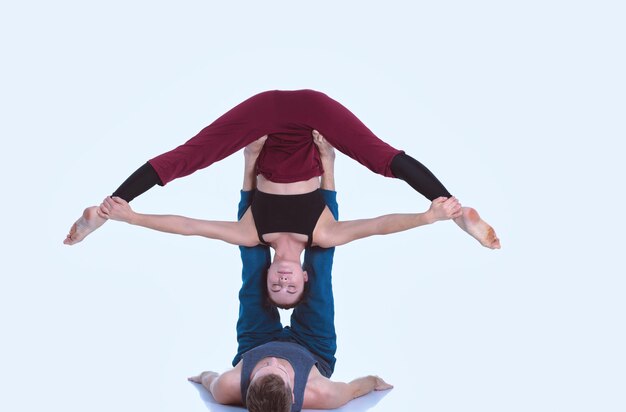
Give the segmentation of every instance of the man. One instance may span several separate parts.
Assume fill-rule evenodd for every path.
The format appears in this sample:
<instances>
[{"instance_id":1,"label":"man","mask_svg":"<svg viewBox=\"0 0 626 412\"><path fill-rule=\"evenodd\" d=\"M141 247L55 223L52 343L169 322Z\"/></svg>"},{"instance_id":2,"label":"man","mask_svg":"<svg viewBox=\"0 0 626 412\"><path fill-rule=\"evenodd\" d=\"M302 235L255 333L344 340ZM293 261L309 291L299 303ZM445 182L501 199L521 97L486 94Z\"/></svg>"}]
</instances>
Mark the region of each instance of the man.
<instances>
[{"instance_id":1,"label":"man","mask_svg":"<svg viewBox=\"0 0 626 412\"><path fill-rule=\"evenodd\" d=\"M234 368L221 374L207 371L189 379L204 386L219 403L244 405L251 411L298 411L303 408L312 409L335 409L355 398L376 390L386 390L393 387L377 376L366 376L347 383L330 380L335 365L336 337L334 326L334 308L331 273L334 249L310 248L305 252L304 266L309 274L307 297L294 308L291 318L291 325L283 328L276 307L268 304L264 294L265 286L264 276L270 263L270 252L267 246L240 247L243 267L239 318L237 326L238 352L233 361ZM321 182L321 189L327 205L336 219L339 217L334 184L334 151L320 136L320 156L324 171ZM250 205L256 180L254 164L262 147L252 145L246 148L244 182L238 213L239 219Z\"/></svg>"}]
</instances>

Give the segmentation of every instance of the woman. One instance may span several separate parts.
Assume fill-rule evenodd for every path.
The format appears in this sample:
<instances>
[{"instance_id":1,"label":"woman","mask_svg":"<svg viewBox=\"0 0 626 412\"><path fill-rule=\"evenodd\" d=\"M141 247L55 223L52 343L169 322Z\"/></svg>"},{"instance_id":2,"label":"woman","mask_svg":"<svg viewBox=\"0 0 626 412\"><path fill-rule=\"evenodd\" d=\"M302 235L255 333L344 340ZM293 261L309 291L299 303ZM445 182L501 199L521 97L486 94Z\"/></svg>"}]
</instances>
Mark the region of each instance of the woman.
<instances>
[{"instance_id":1,"label":"woman","mask_svg":"<svg viewBox=\"0 0 626 412\"><path fill-rule=\"evenodd\" d=\"M302 270L301 256L306 247L315 246L327 248L342 245L365 237L395 233L442 220L458 218L463 214L460 203L455 197L434 199L429 209L425 213L387 215L374 218L349 221L337 221L325 204L320 191L320 179L316 177L293 183L275 183L260 174L256 180L256 192L251 206L239 221L231 222L202 220L170 215L148 215L134 212L126 201L118 197L107 197L99 207L98 214L105 219L111 219L174 234L202 236L241 246L254 246L265 243L275 250L274 257L267 274L267 289L270 300L280 307L286 308L295 306L301 297L309 274ZM267 135L246 147L245 152L246 163L245 170L246 175L252 175L251 179L244 178L244 190L251 190L255 175L254 165L267 137ZM327 170L333 170L334 150L317 131L313 131L313 140L319 150L322 166Z\"/></svg>"},{"instance_id":2,"label":"woman","mask_svg":"<svg viewBox=\"0 0 626 412\"><path fill-rule=\"evenodd\" d=\"M332 146L375 172L384 176L402 179L431 202L440 197L450 198L451 194L427 168L415 159L378 138L358 118L342 105L325 94L312 90L279 91L275 90L260 93L246 100L224 114L185 143L150 160L134 172L113 194L129 202L156 185L165 185L175 179L186 176L206 167L245 147L263 136L268 135L267 143L258 160L257 171L268 180L277 183L307 182L323 173L316 146L309 137L313 129L319 130ZM454 218L456 224L487 248L500 249L500 242L491 226L484 222L473 208L463 208L461 216ZM85 209L84 213L72 226L64 241L68 245L76 244L105 223L107 219L98 215L95 206Z\"/></svg>"}]
</instances>

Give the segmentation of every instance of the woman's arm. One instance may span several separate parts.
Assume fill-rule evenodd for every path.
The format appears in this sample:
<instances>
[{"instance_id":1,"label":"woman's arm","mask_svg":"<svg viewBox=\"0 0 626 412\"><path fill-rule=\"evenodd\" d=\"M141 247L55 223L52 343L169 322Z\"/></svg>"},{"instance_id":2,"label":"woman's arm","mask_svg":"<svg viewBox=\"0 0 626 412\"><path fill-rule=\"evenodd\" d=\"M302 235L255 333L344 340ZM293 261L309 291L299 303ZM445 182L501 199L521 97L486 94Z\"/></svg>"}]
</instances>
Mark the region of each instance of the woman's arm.
<instances>
[{"instance_id":1,"label":"woman's arm","mask_svg":"<svg viewBox=\"0 0 626 412\"><path fill-rule=\"evenodd\" d=\"M448 198L440 197L433 201L428 211L414 214L393 214L381 216L374 218L339 222L329 219L328 216L323 216L324 220L320 221L321 225L316 231L314 241L318 246L326 248L345 244L358 239L376 235L385 235L404 231L443 220L452 219L461 215L461 206L457 199L453 197Z\"/></svg>"},{"instance_id":2,"label":"woman's arm","mask_svg":"<svg viewBox=\"0 0 626 412\"><path fill-rule=\"evenodd\" d=\"M125 222L133 225L140 226L163 232L191 236L201 236L219 240L236 245L245 246L256 246L258 242L252 220L251 213L246 213L241 221L235 222L202 220L174 215L153 215L134 212L128 203L119 197L107 197L99 207L98 214L102 217Z\"/></svg>"}]
</instances>

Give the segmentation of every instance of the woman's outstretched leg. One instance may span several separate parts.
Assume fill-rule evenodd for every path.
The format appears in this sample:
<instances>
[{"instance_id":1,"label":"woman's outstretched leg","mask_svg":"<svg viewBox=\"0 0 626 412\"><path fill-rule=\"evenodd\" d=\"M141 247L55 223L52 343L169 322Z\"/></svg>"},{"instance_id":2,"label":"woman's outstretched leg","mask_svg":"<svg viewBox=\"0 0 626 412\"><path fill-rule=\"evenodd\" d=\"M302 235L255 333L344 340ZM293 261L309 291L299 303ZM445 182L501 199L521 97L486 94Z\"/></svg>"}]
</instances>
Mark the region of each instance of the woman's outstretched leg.
<instances>
[{"instance_id":1,"label":"woman's outstretched leg","mask_svg":"<svg viewBox=\"0 0 626 412\"><path fill-rule=\"evenodd\" d=\"M266 92L254 96L241 103L220 117L211 124L200 131L196 136L174 149L152 159L134 172L112 195L119 197L128 202L156 185L164 185L174 179L188 175L236 152L266 133L264 130L268 128L267 122L273 119L273 111L271 102L272 94ZM64 240L64 244L71 245L78 243L105 223L106 219L100 217L96 214L97 206L86 208L82 215L72 226L68 234Z\"/></svg>"},{"instance_id":2,"label":"woman's outstretched leg","mask_svg":"<svg viewBox=\"0 0 626 412\"><path fill-rule=\"evenodd\" d=\"M418 161L405 153L402 153L395 156L391 163L391 169L395 176L405 181L412 187L431 201L439 197L450 197L451 194L428 168ZM500 249L500 242L493 228L481 218L477 211L470 207L462 207L463 216L453 219L458 226L477 240L484 246L491 249Z\"/></svg>"},{"instance_id":3,"label":"woman's outstretched leg","mask_svg":"<svg viewBox=\"0 0 626 412\"><path fill-rule=\"evenodd\" d=\"M333 147L352 158L376 173L389 177L394 177L404 180L414 189L431 201L439 197L451 197L450 193L431 171L418 161L380 139L343 105L322 93L311 91L300 91L302 102L293 101L289 107L294 111L300 106L308 108L311 125L315 127ZM458 226L477 240L484 246L493 249L500 249L500 243L492 227L484 221L473 208L463 208L463 215L455 220Z\"/></svg>"}]
</instances>

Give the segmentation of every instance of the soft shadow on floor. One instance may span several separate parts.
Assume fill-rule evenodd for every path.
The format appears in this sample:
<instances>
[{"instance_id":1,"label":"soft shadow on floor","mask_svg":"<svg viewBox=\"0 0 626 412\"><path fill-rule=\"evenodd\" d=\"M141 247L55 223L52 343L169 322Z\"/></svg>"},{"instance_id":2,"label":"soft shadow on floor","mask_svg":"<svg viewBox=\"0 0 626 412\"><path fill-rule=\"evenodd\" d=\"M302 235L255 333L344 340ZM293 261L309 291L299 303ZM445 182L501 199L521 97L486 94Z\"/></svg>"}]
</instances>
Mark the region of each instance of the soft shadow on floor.
<instances>
[{"instance_id":1,"label":"soft shadow on floor","mask_svg":"<svg viewBox=\"0 0 626 412\"><path fill-rule=\"evenodd\" d=\"M194 385L198 391L200 397L206 406L208 411L213 412L225 412L246 411L246 409L239 407L222 405L216 402L210 393L200 384L190 382L190 384Z\"/></svg>"},{"instance_id":2,"label":"soft shadow on floor","mask_svg":"<svg viewBox=\"0 0 626 412\"><path fill-rule=\"evenodd\" d=\"M352 401L340 408L334 410L334 411L347 412L361 412L371 410L373 410L380 400L387 395L390 391L376 391L356 399ZM195 386L202 400L205 404L209 412L225 412L243 411L247 410L241 407L227 406L218 404L207 390L201 384L190 383ZM318 410L303 409L303 412L308 411L313 412Z\"/></svg>"},{"instance_id":3,"label":"soft shadow on floor","mask_svg":"<svg viewBox=\"0 0 626 412\"><path fill-rule=\"evenodd\" d=\"M391 391L388 390L386 391L374 391L367 395L360 397L349 402L344 406L334 410L334 411L347 412L361 412L371 410L375 410L375 407L379 402L382 399ZM319 412L319 410L302 410L305 411L315 411Z\"/></svg>"}]
</instances>

